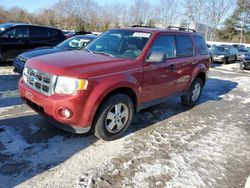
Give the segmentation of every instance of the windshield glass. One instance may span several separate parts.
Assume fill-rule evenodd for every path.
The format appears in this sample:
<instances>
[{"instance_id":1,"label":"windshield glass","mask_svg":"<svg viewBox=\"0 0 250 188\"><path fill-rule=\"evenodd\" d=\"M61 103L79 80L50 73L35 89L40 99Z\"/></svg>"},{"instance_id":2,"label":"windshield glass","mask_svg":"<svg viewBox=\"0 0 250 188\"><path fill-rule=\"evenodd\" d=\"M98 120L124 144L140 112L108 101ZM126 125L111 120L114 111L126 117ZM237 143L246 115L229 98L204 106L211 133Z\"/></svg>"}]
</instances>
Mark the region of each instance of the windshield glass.
<instances>
[{"instance_id":1,"label":"windshield glass","mask_svg":"<svg viewBox=\"0 0 250 188\"><path fill-rule=\"evenodd\" d=\"M0 24L0 33L4 31L12 26L12 24Z\"/></svg>"},{"instance_id":2,"label":"windshield glass","mask_svg":"<svg viewBox=\"0 0 250 188\"><path fill-rule=\"evenodd\" d=\"M213 48L213 52L222 53L229 53L229 47L220 46L216 46Z\"/></svg>"},{"instance_id":3,"label":"windshield glass","mask_svg":"<svg viewBox=\"0 0 250 188\"><path fill-rule=\"evenodd\" d=\"M93 53L97 53L114 57L129 59L135 59L140 55L142 51L149 39L151 35L151 33L126 30L110 30L99 37L93 42L88 45L85 49Z\"/></svg>"},{"instance_id":4,"label":"windshield glass","mask_svg":"<svg viewBox=\"0 0 250 188\"><path fill-rule=\"evenodd\" d=\"M92 38L88 37L78 36L74 36L76 37L72 37L68 39L57 45L58 48L61 48L69 50L78 50L83 48L92 40L93 40Z\"/></svg>"}]
</instances>

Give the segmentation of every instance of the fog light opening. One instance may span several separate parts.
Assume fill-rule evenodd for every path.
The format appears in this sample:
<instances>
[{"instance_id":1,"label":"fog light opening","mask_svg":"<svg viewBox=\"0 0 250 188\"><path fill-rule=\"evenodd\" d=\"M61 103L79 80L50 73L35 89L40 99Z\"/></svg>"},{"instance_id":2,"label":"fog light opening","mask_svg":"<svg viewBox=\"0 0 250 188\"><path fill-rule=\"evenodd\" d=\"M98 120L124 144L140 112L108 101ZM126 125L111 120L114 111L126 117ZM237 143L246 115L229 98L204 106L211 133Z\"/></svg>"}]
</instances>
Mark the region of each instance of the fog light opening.
<instances>
[{"instance_id":1,"label":"fog light opening","mask_svg":"<svg viewBox=\"0 0 250 188\"><path fill-rule=\"evenodd\" d=\"M72 117L72 113L69 109L65 108L61 108L58 110L58 114L62 117L66 119L68 119Z\"/></svg>"}]
</instances>

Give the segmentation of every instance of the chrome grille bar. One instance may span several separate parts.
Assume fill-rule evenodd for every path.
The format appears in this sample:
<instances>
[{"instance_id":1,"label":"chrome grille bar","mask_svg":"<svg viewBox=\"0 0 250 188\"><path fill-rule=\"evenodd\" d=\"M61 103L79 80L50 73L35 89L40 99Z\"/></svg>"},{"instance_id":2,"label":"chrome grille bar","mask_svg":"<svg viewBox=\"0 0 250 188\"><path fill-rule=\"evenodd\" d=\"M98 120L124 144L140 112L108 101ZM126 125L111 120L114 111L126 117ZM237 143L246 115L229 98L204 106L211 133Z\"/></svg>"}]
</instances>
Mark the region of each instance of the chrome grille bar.
<instances>
[{"instance_id":1,"label":"chrome grille bar","mask_svg":"<svg viewBox=\"0 0 250 188\"><path fill-rule=\"evenodd\" d=\"M49 96L54 93L54 87L57 77L53 75L31 68L26 66L24 71L23 73L23 77L26 84L33 89L45 95Z\"/></svg>"}]
</instances>

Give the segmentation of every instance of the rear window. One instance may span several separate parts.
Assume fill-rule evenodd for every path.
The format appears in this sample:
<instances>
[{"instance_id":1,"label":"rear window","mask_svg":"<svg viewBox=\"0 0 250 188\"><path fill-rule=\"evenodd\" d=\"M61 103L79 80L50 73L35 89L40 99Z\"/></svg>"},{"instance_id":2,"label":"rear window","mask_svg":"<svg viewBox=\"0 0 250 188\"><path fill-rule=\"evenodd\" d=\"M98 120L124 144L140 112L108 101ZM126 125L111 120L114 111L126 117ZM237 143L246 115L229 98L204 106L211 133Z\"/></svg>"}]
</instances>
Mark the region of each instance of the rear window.
<instances>
[{"instance_id":1,"label":"rear window","mask_svg":"<svg viewBox=\"0 0 250 188\"><path fill-rule=\"evenodd\" d=\"M48 32L46 28L40 27L30 27L30 36L33 37L48 37Z\"/></svg>"},{"instance_id":2,"label":"rear window","mask_svg":"<svg viewBox=\"0 0 250 188\"><path fill-rule=\"evenodd\" d=\"M208 53L208 49L206 44L204 38L199 36L195 36L194 39L196 46L199 48L201 56L202 55L207 55Z\"/></svg>"},{"instance_id":3,"label":"rear window","mask_svg":"<svg viewBox=\"0 0 250 188\"><path fill-rule=\"evenodd\" d=\"M192 41L190 37L189 36L177 35L176 38L176 56L179 57L184 57L193 56L194 54L194 50Z\"/></svg>"}]
</instances>

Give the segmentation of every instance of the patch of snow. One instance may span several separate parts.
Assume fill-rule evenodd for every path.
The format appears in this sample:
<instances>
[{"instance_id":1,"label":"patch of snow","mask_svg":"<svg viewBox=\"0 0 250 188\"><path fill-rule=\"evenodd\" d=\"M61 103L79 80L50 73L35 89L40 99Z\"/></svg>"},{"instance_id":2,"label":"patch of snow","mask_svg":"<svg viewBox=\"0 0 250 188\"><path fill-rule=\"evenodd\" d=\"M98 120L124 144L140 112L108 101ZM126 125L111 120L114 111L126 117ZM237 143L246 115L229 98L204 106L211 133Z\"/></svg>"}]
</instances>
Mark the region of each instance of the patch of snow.
<instances>
[{"instance_id":1,"label":"patch of snow","mask_svg":"<svg viewBox=\"0 0 250 188\"><path fill-rule=\"evenodd\" d=\"M246 182L245 187L246 188L250 188L250 174Z\"/></svg>"},{"instance_id":2,"label":"patch of snow","mask_svg":"<svg viewBox=\"0 0 250 188\"><path fill-rule=\"evenodd\" d=\"M14 73L13 70L13 68L9 67L5 68L1 67L0 70L0 75L18 75L18 73Z\"/></svg>"},{"instance_id":3,"label":"patch of snow","mask_svg":"<svg viewBox=\"0 0 250 188\"><path fill-rule=\"evenodd\" d=\"M40 129L41 128L34 124L31 124L29 127L31 131L30 133L33 134L37 133Z\"/></svg>"}]
</instances>

